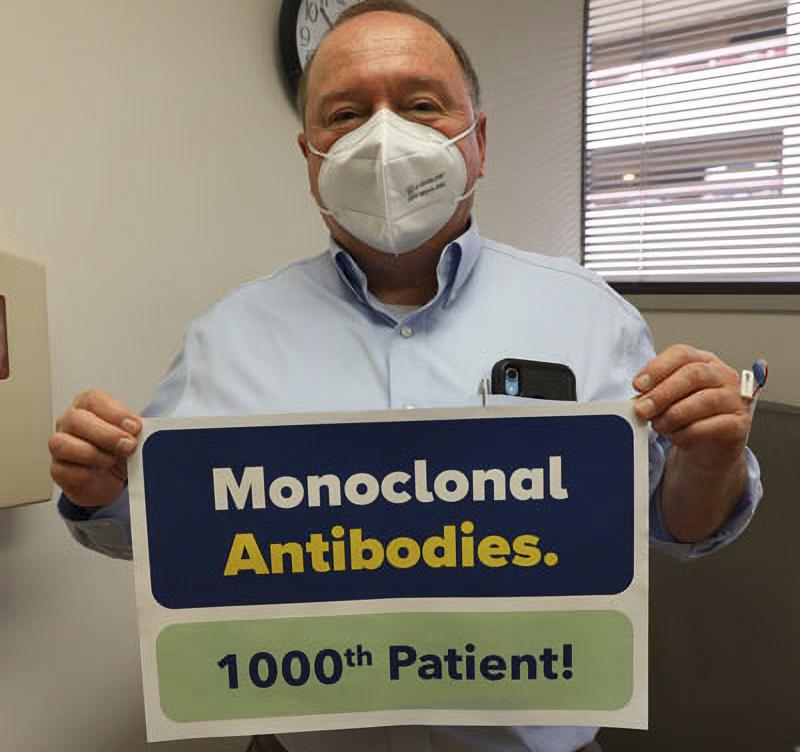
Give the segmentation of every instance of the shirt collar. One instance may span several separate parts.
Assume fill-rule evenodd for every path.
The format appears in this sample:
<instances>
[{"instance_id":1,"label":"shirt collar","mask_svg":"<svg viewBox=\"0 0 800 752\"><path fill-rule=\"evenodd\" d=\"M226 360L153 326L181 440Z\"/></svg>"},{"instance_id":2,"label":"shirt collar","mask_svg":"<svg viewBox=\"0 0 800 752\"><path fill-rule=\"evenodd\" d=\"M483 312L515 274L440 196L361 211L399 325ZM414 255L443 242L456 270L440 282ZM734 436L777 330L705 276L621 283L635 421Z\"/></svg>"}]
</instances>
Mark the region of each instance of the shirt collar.
<instances>
[{"instance_id":1,"label":"shirt collar","mask_svg":"<svg viewBox=\"0 0 800 752\"><path fill-rule=\"evenodd\" d=\"M438 288L437 295L425 308L444 298L446 306L453 301L469 278L480 253L481 241L477 224L473 218L465 232L444 248L437 266ZM329 249L338 273L343 282L358 300L372 308L381 305L369 292L366 276L351 255L331 237Z\"/></svg>"}]
</instances>

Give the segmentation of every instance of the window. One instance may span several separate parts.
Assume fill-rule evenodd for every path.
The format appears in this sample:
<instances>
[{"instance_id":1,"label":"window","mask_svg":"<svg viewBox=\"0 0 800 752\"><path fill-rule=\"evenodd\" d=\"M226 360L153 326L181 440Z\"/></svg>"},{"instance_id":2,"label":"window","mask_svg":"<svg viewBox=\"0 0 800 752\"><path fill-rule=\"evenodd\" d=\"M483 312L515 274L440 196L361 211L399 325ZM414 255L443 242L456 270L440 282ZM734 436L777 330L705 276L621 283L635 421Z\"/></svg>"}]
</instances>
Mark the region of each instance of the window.
<instances>
[{"instance_id":1,"label":"window","mask_svg":"<svg viewBox=\"0 0 800 752\"><path fill-rule=\"evenodd\" d=\"M703 291L742 289L800 291L800 0L587 0L587 18L584 143L584 264L626 291L684 291L701 281Z\"/></svg>"}]
</instances>

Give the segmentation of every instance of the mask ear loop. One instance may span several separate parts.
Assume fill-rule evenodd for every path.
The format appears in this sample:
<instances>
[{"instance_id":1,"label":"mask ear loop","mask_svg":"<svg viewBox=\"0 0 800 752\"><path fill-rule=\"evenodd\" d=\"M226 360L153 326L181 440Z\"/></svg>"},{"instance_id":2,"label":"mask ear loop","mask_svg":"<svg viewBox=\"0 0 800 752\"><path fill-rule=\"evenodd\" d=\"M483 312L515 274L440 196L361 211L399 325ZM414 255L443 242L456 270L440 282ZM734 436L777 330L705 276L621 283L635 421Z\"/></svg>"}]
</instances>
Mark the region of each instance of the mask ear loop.
<instances>
[{"instance_id":1,"label":"mask ear loop","mask_svg":"<svg viewBox=\"0 0 800 752\"><path fill-rule=\"evenodd\" d=\"M311 153L324 159L328 157L330 153L324 153L315 148L311 142L307 142L308 148Z\"/></svg>"},{"instance_id":2,"label":"mask ear loop","mask_svg":"<svg viewBox=\"0 0 800 752\"><path fill-rule=\"evenodd\" d=\"M475 130L478 122L478 118L475 118L470 126L466 130L443 143L442 146L449 146L454 144L466 137Z\"/></svg>"},{"instance_id":3,"label":"mask ear loop","mask_svg":"<svg viewBox=\"0 0 800 752\"><path fill-rule=\"evenodd\" d=\"M477 188L477 179L473 184L472 188L465 193L457 199L457 203L461 203L471 197L475 192Z\"/></svg>"},{"instance_id":4,"label":"mask ear loop","mask_svg":"<svg viewBox=\"0 0 800 752\"><path fill-rule=\"evenodd\" d=\"M311 153L323 159L327 159L330 153L324 153L314 147L314 146L309 140L307 143L308 149ZM324 208L321 205L317 204L319 210L321 214L328 216L334 216L334 212Z\"/></svg>"},{"instance_id":5,"label":"mask ear loop","mask_svg":"<svg viewBox=\"0 0 800 752\"><path fill-rule=\"evenodd\" d=\"M477 116L466 130L452 138L442 144L445 147L453 145L467 136L475 130L478 122ZM476 179L471 189L469 190L457 199L457 203L460 203L471 197L475 193L477 186L477 179Z\"/></svg>"}]
</instances>

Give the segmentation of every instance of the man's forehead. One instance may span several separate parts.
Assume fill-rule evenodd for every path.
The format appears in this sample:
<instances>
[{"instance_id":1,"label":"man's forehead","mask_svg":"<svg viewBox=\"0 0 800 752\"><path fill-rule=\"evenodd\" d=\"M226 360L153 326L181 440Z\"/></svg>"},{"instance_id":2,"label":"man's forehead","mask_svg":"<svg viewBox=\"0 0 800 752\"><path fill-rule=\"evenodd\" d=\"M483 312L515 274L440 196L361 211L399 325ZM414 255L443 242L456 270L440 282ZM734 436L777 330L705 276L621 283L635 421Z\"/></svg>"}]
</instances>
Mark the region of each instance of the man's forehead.
<instances>
[{"instance_id":1,"label":"man's forehead","mask_svg":"<svg viewBox=\"0 0 800 752\"><path fill-rule=\"evenodd\" d=\"M397 73L405 77L419 76L446 77L461 73L460 64L449 44L435 29L423 21L412 16L382 11L375 11L349 20L329 33L322 42L313 63L309 83L309 90L322 86L326 90L346 73L369 76L370 69L378 63L396 59L399 63Z\"/></svg>"},{"instance_id":2,"label":"man's forehead","mask_svg":"<svg viewBox=\"0 0 800 752\"><path fill-rule=\"evenodd\" d=\"M318 50L324 55L326 48L332 48L338 52L343 48L351 48L355 53L360 49L388 46L403 40L413 43L424 43L424 48L434 53L448 51L449 45L439 32L423 20L411 15L387 11L373 11L350 19L332 30L325 36Z\"/></svg>"}]
</instances>

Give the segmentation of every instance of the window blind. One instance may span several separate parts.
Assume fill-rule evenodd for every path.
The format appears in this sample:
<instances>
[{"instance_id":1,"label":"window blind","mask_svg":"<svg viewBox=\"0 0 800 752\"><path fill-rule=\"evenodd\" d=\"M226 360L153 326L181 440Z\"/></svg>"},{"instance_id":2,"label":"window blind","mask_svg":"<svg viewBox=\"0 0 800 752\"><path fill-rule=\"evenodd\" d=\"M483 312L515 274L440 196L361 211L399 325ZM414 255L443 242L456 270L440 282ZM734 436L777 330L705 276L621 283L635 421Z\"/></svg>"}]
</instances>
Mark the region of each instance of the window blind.
<instances>
[{"instance_id":1,"label":"window blind","mask_svg":"<svg viewBox=\"0 0 800 752\"><path fill-rule=\"evenodd\" d=\"M800 0L587 0L584 195L584 264L613 282L800 282Z\"/></svg>"}]
</instances>

